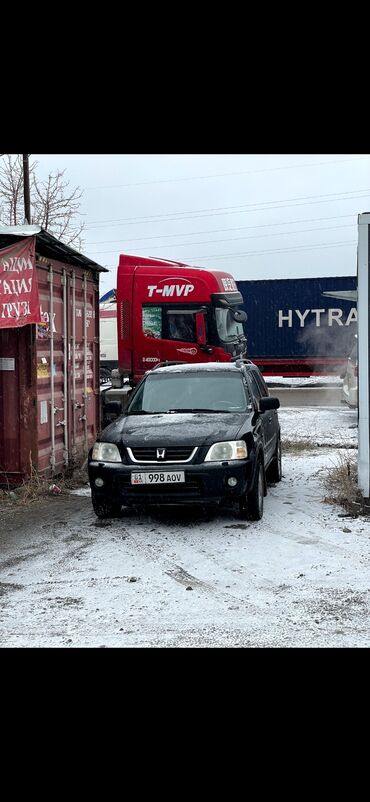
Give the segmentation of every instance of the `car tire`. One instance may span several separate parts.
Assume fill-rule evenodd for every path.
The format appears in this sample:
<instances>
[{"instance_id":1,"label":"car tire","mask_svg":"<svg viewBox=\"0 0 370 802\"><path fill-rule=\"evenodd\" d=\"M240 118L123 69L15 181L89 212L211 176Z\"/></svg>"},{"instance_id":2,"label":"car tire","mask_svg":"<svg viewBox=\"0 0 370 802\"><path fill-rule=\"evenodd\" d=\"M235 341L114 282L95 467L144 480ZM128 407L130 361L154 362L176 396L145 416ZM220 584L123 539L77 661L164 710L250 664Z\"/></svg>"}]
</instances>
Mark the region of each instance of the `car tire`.
<instances>
[{"instance_id":1,"label":"car tire","mask_svg":"<svg viewBox=\"0 0 370 802\"><path fill-rule=\"evenodd\" d=\"M95 513L98 518L103 519L115 517L119 517L121 512L122 505L116 502L112 502L106 499L99 497L92 491L92 505Z\"/></svg>"},{"instance_id":2,"label":"car tire","mask_svg":"<svg viewBox=\"0 0 370 802\"><path fill-rule=\"evenodd\" d=\"M279 436L274 457L267 471L268 479L276 483L281 481L282 477L282 467L281 444L280 436Z\"/></svg>"},{"instance_id":3,"label":"car tire","mask_svg":"<svg viewBox=\"0 0 370 802\"><path fill-rule=\"evenodd\" d=\"M252 488L239 502L239 509L240 519L259 520L263 518L263 501L265 493L264 471L262 461L258 459Z\"/></svg>"}]
</instances>

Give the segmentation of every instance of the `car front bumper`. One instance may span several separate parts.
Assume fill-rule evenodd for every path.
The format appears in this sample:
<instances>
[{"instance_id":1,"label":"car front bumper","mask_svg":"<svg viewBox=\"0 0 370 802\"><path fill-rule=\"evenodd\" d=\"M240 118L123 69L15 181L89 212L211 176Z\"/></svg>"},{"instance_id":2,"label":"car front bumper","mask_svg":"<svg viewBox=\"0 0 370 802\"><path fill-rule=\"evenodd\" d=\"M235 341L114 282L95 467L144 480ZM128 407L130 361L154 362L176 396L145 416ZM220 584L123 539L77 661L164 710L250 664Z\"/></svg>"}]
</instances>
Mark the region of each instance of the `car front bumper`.
<instances>
[{"instance_id":1,"label":"car front bumper","mask_svg":"<svg viewBox=\"0 0 370 802\"><path fill-rule=\"evenodd\" d=\"M131 465L90 461L88 468L90 485L97 500L108 500L115 503L120 501L124 505L157 504L216 503L227 500L237 501L250 489L252 478L252 460L232 460L226 463L204 463L191 465L178 463L159 466ZM160 470L175 472L183 469L185 476L185 483L131 485L131 473L152 473ZM230 487L226 481L231 477L235 477L237 483L235 487ZM104 485L99 488L96 484L96 479L103 480Z\"/></svg>"}]
</instances>

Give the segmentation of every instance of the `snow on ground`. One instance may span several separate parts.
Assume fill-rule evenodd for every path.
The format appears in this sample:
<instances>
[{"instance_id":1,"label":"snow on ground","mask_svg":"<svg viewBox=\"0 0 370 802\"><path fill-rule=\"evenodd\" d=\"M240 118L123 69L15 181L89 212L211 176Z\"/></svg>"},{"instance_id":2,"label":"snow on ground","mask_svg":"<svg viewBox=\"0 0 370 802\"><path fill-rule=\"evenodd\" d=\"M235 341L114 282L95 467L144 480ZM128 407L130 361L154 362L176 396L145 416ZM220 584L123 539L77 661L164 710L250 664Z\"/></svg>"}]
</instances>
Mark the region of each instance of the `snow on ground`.
<instances>
[{"instance_id":1,"label":"snow on ground","mask_svg":"<svg viewBox=\"0 0 370 802\"><path fill-rule=\"evenodd\" d=\"M121 519L99 523L92 510L90 498L72 495L52 497L42 505L4 513L0 545L0 637L2 646L125 647L199 647L203 646L254 647L370 647L370 520L365 517L344 517L343 509L323 503L322 476L344 450L324 443L356 443L357 429L351 429L357 414L340 407L324 409L279 409L283 437L312 439L313 449L283 456L283 481L269 488L262 522L241 522L233 509L219 509L209 521L197 509L173 508L141 513L125 509Z\"/></svg>"},{"instance_id":2,"label":"snow on ground","mask_svg":"<svg viewBox=\"0 0 370 802\"><path fill-rule=\"evenodd\" d=\"M296 387L306 387L318 385L323 386L342 386L342 379L338 376L331 375L329 376L320 375L307 377L292 377L270 376L265 375L264 380L268 386L275 386L282 385Z\"/></svg>"},{"instance_id":3,"label":"snow on ground","mask_svg":"<svg viewBox=\"0 0 370 802\"><path fill-rule=\"evenodd\" d=\"M279 408L279 417L283 442L289 440L296 442L309 440L313 447L321 447L325 445L332 447L353 448L357 447L358 435L357 410L352 410L344 406L338 407L316 407Z\"/></svg>"}]
</instances>

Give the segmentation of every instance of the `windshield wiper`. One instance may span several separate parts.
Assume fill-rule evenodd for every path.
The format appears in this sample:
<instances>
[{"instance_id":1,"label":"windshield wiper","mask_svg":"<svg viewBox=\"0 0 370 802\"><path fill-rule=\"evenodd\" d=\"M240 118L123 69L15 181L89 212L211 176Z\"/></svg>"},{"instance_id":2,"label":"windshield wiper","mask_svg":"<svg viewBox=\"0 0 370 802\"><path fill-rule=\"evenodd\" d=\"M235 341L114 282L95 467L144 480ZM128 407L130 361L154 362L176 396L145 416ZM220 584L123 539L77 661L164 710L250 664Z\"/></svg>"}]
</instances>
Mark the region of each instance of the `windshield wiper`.
<instances>
[{"instance_id":1,"label":"windshield wiper","mask_svg":"<svg viewBox=\"0 0 370 802\"><path fill-rule=\"evenodd\" d=\"M203 413L201 412L208 413L215 413L223 411L221 410L215 410L208 408L179 408L177 409L173 409L167 410L168 415L169 414L174 413L199 413L197 412Z\"/></svg>"},{"instance_id":2,"label":"windshield wiper","mask_svg":"<svg viewBox=\"0 0 370 802\"><path fill-rule=\"evenodd\" d=\"M131 411L126 414L131 415L157 415L164 414L187 413L208 413L215 414L233 412L236 410L217 409L203 408L170 408L172 409L163 410L149 411L145 410Z\"/></svg>"},{"instance_id":3,"label":"windshield wiper","mask_svg":"<svg viewBox=\"0 0 370 802\"><path fill-rule=\"evenodd\" d=\"M151 412L144 410L139 410L137 411L128 411L127 414L130 415L147 415L156 414L158 413Z\"/></svg>"}]
</instances>

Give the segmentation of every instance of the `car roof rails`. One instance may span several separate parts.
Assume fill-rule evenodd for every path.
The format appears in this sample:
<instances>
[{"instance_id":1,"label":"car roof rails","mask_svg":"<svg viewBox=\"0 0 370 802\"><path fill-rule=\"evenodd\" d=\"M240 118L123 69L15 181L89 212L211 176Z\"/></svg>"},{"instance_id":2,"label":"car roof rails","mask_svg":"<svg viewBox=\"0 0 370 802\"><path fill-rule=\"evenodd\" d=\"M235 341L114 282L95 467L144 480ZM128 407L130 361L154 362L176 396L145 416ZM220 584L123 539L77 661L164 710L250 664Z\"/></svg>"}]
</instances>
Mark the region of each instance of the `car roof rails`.
<instances>
[{"instance_id":1,"label":"car roof rails","mask_svg":"<svg viewBox=\"0 0 370 802\"><path fill-rule=\"evenodd\" d=\"M255 364L253 361L244 357L236 356L238 357L233 357L231 360L231 362L235 363L237 367L241 365L242 364Z\"/></svg>"},{"instance_id":2,"label":"car roof rails","mask_svg":"<svg viewBox=\"0 0 370 802\"><path fill-rule=\"evenodd\" d=\"M251 365L255 366L253 362L250 360L246 358L242 357L237 357L232 360L236 367L240 369L244 376L248 375L247 374L247 366Z\"/></svg>"},{"instance_id":3,"label":"car roof rails","mask_svg":"<svg viewBox=\"0 0 370 802\"><path fill-rule=\"evenodd\" d=\"M149 372L151 372L158 368L163 367L171 366L173 365L177 365L188 364L184 361L174 361L167 360L156 363Z\"/></svg>"}]
</instances>

